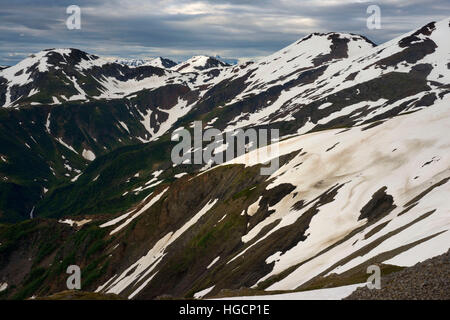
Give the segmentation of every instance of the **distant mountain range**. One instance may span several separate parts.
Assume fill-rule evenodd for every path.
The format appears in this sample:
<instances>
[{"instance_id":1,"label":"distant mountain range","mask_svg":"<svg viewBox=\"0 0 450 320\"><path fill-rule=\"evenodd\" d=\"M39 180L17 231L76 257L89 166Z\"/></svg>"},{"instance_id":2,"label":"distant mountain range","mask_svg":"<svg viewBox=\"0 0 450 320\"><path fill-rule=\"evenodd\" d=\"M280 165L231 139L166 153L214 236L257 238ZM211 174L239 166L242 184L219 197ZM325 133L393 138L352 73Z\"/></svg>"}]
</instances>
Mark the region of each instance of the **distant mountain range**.
<instances>
[{"instance_id":1,"label":"distant mountain range","mask_svg":"<svg viewBox=\"0 0 450 320\"><path fill-rule=\"evenodd\" d=\"M187 64L196 63L196 67L200 69L193 69L196 70L204 70L208 68L213 68L219 66L233 65L238 64L239 60L237 59L223 58L219 56L212 57L210 56L200 55L202 56L195 56L188 60L183 62L176 62L169 59L160 57L156 58L144 59L115 59L111 61L130 66L143 66L148 65L157 67L161 68L172 69L176 70L175 66L182 66Z\"/></svg>"},{"instance_id":2,"label":"distant mountain range","mask_svg":"<svg viewBox=\"0 0 450 320\"><path fill-rule=\"evenodd\" d=\"M164 58L144 60L110 60L75 49L50 49L39 52L0 72L0 298L25 298L50 295L65 290L67 265L75 264L82 268L82 290L117 294L126 298L152 299L157 297L198 298L284 293L365 283L367 266L378 264L384 276L446 252L450 247L450 207L446 196L450 190L450 113L449 107L450 79L450 20L446 19L422 27L378 46L363 36L343 33L313 33L267 57L235 65L214 57L196 56L179 64ZM204 129L213 127L224 133L242 129L278 129L281 137L272 143L279 151L279 169L269 176L260 175L260 170L271 157L250 161L258 150L220 165L183 163L176 166L171 160L172 134L181 127L192 131L193 121L202 121ZM222 155L232 146L224 144L213 152ZM205 150L212 142L201 145Z\"/></svg>"},{"instance_id":3,"label":"distant mountain range","mask_svg":"<svg viewBox=\"0 0 450 320\"><path fill-rule=\"evenodd\" d=\"M125 65L137 67L138 66L152 66L162 68L169 68L173 67L177 65L177 63L171 60L166 58L158 57L159 58L143 59L117 59L113 61L116 62L120 64L125 64Z\"/></svg>"}]
</instances>

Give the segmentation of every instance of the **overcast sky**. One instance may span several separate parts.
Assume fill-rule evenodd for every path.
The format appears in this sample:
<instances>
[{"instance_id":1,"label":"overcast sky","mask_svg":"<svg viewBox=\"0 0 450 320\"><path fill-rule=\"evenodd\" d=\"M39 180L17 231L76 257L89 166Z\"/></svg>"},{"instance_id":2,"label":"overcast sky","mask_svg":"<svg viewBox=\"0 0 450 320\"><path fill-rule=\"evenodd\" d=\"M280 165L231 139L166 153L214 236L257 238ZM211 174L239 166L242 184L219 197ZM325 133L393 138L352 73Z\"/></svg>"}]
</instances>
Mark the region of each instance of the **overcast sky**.
<instances>
[{"instance_id":1,"label":"overcast sky","mask_svg":"<svg viewBox=\"0 0 450 320\"><path fill-rule=\"evenodd\" d=\"M94 54L110 56L140 58L156 56L164 56L180 61L197 54L218 55L229 58L248 58L268 55L312 32L338 31L362 34L379 44L433 21L450 17L450 0L395 0L375 1L325 0L211 0L192 1L178 0L0 0L0 64L12 65L30 54L47 48L64 47L78 48ZM81 9L81 30L68 30L66 26L66 8L70 5L78 5ZM367 7L372 4L378 4L381 10L381 30L369 30L366 25Z\"/></svg>"}]
</instances>

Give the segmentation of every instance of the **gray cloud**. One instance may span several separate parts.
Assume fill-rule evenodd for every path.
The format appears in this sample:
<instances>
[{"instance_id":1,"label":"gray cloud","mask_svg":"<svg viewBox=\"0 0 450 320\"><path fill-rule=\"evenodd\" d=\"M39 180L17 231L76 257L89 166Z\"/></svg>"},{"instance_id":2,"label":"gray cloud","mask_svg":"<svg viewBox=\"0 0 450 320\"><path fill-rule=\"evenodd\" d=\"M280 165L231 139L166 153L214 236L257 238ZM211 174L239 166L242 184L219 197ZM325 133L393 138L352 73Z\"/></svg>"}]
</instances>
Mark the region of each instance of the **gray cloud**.
<instances>
[{"instance_id":1,"label":"gray cloud","mask_svg":"<svg viewBox=\"0 0 450 320\"><path fill-rule=\"evenodd\" d=\"M47 48L60 47L76 47L94 54L125 57L165 56L179 61L195 54L217 54L227 57L250 57L266 55L278 50L311 32L341 31L362 34L377 43L381 43L434 20L441 20L450 14L449 0L436 0L432 3L424 0L403 1L397 0L386 0L373 2L342 0L201 0L197 1L179 0L84 0L77 1L55 0L34 1L30 0L0 0L0 64L14 64L28 54ZM72 4L78 4L82 10L82 30L67 30L65 23L67 17L66 7ZM382 30L368 30L366 26L366 8L371 4L379 4L382 12Z\"/></svg>"}]
</instances>

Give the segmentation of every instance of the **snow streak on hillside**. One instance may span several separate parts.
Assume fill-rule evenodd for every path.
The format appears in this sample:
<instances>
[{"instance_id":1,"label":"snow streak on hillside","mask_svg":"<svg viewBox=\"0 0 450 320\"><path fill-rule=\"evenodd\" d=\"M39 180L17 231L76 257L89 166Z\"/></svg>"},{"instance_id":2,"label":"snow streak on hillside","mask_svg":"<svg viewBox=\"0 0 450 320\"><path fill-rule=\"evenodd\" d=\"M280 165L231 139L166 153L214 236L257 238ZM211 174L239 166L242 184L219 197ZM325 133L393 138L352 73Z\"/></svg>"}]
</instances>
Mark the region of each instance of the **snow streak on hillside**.
<instances>
[{"instance_id":1,"label":"snow streak on hillside","mask_svg":"<svg viewBox=\"0 0 450 320\"><path fill-rule=\"evenodd\" d=\"M269 286L266 290L293 290L323 273L328 276L334 273L340 274L361 265L374 258L385 256L379 263L408 266L446 252L450 247L450 212L442 195L450 192L450 140L445 133L450 123L450 112L447 101L416 113L397 117L372 128L356 127L346 130L338 129L298 136L279 142L280 154L297 154L268 179L267 191L288 184L296 187L279 201L268 208L271 213L251 228L240 238L245 247L228 258L226 263L243 263L247 257L254 255L253 248L270 239L271 235L292 227L303 216L310 214L312 208L318 210L313 215L306 233L306 239L284 252L266 251L266 263L273 265L272 270L257 281L254 286L271 277L291 269L285 277ZM98 288L99 291L120 293L132 287L139 288L128 297L133 297L146 286L152 288L152 280L159 272L158 265L164 258L165 252L178 236L194 225L198 219L216 204L217 200L211 202L180 229L169 233L154 245L148 254L124 271L121 277L114 277ZM237 164L254 165L253 157L257 150L223 165ZM249 207L242 213L257 216L261 208L257 206L253 210ZM374 207L374 215L365 216L365 208ZM332 193L332 197L324 204L321 197ZM376 207L383 203L379 212ZM131 275L128 270L135 270ZM211 288L217 284L211 283Z\"/></svg>"},{"instance_id":2,"label":"snow streak on hillside","mask_svg":"<svg viewBox=\"0 0 450 320\"><path fill-rule=\"evenodd\" d=\"M246 253L251 254L251 247L262 241L271 234L293 223L314 205L327 190L338 190L332 202L319 207L319 212L312 218L307 234L307 239L285 253L275 252L266 259L267 263L275 262L273 270L259 281L264 280L302 262L301 266L284 279L270 286L267 290L292 290L329 268L339 261L390 233L395 233L367 253L329 271L328 274L344 272L385 251L392 251L406 245L433 237L383 262L403 266L410 266L426 259L446 252L450 246L450 211L443 196L450 190L450 141L445 133L450 123L450 112L447 101L414 114L401 116L371 129L356 127L349 130L331 130L292 138L279 143L280 154L287 154L296 151L300 154L283 166L268 179L272 181L268 190L286 182L297 188L271 208L274 212L242 237L243 242L248 243L255 239L238 257ZM395 208L384 218L321 255L316 255L345 237L352 231L366 224L368 218L361 218L361 210L379 190L392 197ZM265 232L264 236L258 237L262 229L277 221L276 226ZM366 234L380 226L384 227L372 237L365 238ZM294 207L300 200L308 204L299 210ZM244 163L245 156L235 160L231 163ZM416 221L420 217L425 217L420 221Z\"/></svg>"}]
</instances>

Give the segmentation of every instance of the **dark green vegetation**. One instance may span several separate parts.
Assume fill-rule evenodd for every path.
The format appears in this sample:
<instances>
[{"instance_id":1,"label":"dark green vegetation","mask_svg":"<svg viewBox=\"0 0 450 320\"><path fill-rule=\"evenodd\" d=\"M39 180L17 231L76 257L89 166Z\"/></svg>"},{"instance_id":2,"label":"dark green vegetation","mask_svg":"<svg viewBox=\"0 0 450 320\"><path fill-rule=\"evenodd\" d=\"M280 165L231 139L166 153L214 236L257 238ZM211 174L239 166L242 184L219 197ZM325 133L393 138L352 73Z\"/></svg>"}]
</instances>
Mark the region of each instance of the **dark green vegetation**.
<instances>
[{"instance_id":1,"label":"dark green vegetation","mask_svg":"<svg viewBox=\"0 0 450 320\"><path fill-rule=\"evenodd\" d=\"M34 216L52 216L56 217L76 214L80 212L91 214L98 210L103 213L113 213L142 198L133 196L120 199L119 195L144 177L125 185L125 181L137 172L150 172L162 164L169 166L171 144L167 136L148 146L142 144L138 137L144 138L148 136L138 109L128 110L128 99L81 103L67 102L57 106L41 106L10 110L0 109L0 155L4 160L0 161L0 222L15 222L29 218L31 210L35 207ZM144 93L137 96L135 103L146 104L148 100L158 103L161 95L171 95L175 97L180 88L175 85L162 92ZM98 158L92 164L82 156L83 150L91 150ZM59 138L76 151L71 150L58 141ZM102 190L105 185L113 190ZM119 123L125 123L127 130ZM99 175L97 183L92 182ZM77 181L72 181L82 173ZM169 100L168 105L176 102ZM96 198L89 201L90 197Z\"/></svg>"},{"instance_id":2,"label":"dark green vegetation","mask_svg":"<svg viewBox=\"0 0 450 320\"><path fill-rule=\"evenodd\" d=\"M53 220L35 219L12 225L2 225L0 229L0 267L2 274L11 280L17 281L17 285L10 286L4 294L12 299L24 299L36 295L43 296L65 289L66 270L69 265L78 264L83 270L82 286L87 288L102 275L108 266L107 255L103 252L115 238L106 238L107 232L94 224L90 224L78 230ZM21 280L21 274L27 275Z\"/></svg>"}]
</instances>

